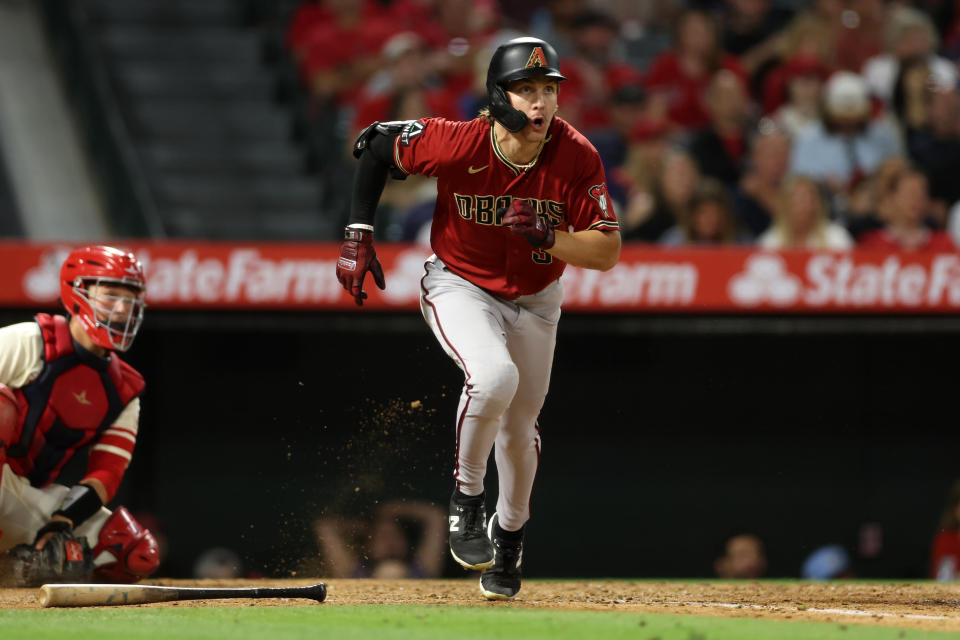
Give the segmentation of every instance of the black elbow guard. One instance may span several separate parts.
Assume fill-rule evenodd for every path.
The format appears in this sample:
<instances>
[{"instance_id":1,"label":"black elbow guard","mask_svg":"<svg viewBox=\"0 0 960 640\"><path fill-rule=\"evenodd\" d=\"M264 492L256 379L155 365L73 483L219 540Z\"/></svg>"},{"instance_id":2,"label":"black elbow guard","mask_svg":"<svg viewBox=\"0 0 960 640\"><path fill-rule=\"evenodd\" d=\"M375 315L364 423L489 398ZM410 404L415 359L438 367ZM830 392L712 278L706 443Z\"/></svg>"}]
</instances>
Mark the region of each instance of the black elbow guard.
<instances>
[{"instance_id":1,"label":"black elbow guard","mask_svg":"<svg viewBox=\"0 0 960 640\"><path fill-rule=\"evenodd\" d=\"M379 161L388 166L392 179L404 180L408 175L396 166L393 155L394 142L397 137L414 120L381 122L376 121L361 131L353 147L353 154L358 160L365 151L373 154Z\"/></svg>"}]
</instances>

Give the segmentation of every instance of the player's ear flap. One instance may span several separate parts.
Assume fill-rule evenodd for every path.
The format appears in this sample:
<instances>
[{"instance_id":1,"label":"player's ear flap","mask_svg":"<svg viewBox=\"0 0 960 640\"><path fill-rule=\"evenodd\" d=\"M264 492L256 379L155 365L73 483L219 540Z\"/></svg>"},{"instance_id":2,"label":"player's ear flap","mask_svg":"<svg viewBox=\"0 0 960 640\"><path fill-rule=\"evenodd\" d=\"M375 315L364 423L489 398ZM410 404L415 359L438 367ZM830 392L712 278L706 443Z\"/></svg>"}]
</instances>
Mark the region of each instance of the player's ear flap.
<instances>
[{"instance_id":1,"label":"player's ear flap","mask_svg":"<svg viewBox=\"0 0 960 640\"><path fill-rule=\"evenodd\" d=\"M523 112L515 109L510 102L503 87L498 84L495 84L490 87L490 95L491 101L490 110L495 119L511 132L515 133L523 129L527 122L527 117Z\"/></svg>"}]
</instances>

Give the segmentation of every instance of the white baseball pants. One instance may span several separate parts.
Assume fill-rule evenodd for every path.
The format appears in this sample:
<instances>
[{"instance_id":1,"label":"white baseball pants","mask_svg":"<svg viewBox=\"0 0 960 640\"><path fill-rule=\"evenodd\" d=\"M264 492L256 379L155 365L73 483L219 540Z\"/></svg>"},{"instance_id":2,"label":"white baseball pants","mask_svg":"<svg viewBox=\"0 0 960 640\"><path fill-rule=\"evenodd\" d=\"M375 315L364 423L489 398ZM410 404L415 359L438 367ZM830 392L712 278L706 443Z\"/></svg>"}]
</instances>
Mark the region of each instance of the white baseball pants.
<instances>
[{"instance_id":1,"label":"white baseball pants","mask_svg":"<svg viewBox=\"0 0 960 640\"><path fill-rule=\"evenodd\" d=\"M58 484L50 484L42 488L32 487L26 478L18 475L5 463L0 469L0 553L20 544L32 544L37 531L48 522L53 512L59 508L69 491L68 487ZM104 507L74 530L76 537L85 537L92 550L97 544L100 530L112 512Z\"/></svg>"},{"instance_id":2,"label":"white baseball pants","mask_svg":"<svg viewBox=\"0 0 960 640\"><path fill-rule=\"evenodd\" d=\"M530 498L540 456L540 435L537 420L548 390L562 298L562 286L558 280L537 293L509 301L494 296L447 269L439 258L433 256L426 262L421 294L421 309L428 324L446 352L464 372L465 380L459 403L456 426L457 442L454 475L459 490L468 495L478 495L484 491L484 478L491 449L495 447L495 458L499 480L499 492L496 510L501 528L517 531L530 518Z\"/></svg>"}]
</instances>

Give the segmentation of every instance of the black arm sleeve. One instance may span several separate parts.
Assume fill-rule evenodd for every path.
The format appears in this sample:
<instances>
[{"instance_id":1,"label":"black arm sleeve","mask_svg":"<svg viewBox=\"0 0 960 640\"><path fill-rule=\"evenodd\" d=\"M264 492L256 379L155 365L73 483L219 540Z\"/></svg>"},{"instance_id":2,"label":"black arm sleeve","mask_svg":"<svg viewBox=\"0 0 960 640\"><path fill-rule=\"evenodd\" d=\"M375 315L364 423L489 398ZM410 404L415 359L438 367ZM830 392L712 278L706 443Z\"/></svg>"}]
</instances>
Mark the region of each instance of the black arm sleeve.
<instances>
[{"instance_id":1,"label":"black arm sleeve","mask_svg":"<svg viewBox=\"0 0 960 640\"><path fill-rule=\"evenodd\" d=\"M359 162L354 178L352 201L348 224L363 224L372 226L376 209L384 188L388 173L393 166L393 147L396 135L380 135L373 135L370 139L364 152L360 155Z\"/></svg>"}]
</instances>

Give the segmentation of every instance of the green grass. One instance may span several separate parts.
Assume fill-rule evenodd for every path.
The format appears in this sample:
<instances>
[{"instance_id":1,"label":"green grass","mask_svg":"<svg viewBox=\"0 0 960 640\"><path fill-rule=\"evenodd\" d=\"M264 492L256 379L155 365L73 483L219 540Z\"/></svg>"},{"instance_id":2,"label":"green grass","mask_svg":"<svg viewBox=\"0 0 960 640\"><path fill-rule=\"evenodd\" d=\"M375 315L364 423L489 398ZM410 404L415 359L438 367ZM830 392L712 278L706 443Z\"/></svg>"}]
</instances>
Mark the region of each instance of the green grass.
<instances>
[{"instance_id":1,"label":"green grass","mask_svg":"<svg viewBox=\"0 0 960 640\"><path fill-rule=\"evenodd\" d=\"M414 606L340 606L318 605L305 607L235 607L12 610L0 611L0 637L4 640L125 639L196 639L283 640L299 638L326 640L374 639L379 640L421 639L458 640L519 638L534 640L605 639L670 640L946 640L959 634L849 624L798 622L687 616L500 608L493 606L472 607Z\"/></svg>"}]
</instances>

